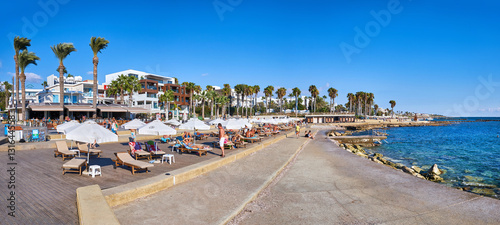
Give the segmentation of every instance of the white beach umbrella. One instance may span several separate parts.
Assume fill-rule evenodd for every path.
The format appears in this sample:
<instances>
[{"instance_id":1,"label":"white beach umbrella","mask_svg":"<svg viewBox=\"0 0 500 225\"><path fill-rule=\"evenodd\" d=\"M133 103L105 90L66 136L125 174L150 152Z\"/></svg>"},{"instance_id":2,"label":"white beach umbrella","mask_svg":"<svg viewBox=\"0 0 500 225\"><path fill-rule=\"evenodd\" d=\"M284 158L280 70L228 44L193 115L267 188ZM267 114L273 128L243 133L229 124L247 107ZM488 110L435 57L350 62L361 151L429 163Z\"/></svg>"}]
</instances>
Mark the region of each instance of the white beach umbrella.
<instances>
[{"instance_id":1,"label":"white beach umbrella","mask_svg":"<svg viewBox=\"0 0 500 225\"><path fill-rule=\"evenodd\" d=\"M218 118L209 122L210 125L218 125L220 123L228 122L226 121Z\"/></svg>"},{"instance_id":2,"label":"white beach umbrella","mask_svg":"<svg viewBox=\"0 0 500 225\"><path fill-rule=\"evenodd\" d=\"M66 122L62 124L58 125L57 126L57 132L66 134L66 129L67 129L74 126L80 125L80 123L76 121L72 120L73 121Z\"/></svg>"},{"instance_id":3,"label":"white beach umbrella","mask_svg":"<svg viewBox=\"0 0 500 225\"><path fill-rule=\"evenodd\" d=\"M174 118L171 119L165 122L165 124L169 124L174 126L178 126L182 124L176 119Z\"/></svg>"},{"instance_id":4,"label":"white beach umbrella","mask_svg":"<svg viewBox=\"0 0 500 225\"><path fill-rule=\"evenodd\" d=\"M87 123L81 124L70 131L66 135L66 139L87 143L94 143L94 140L96 143L117 142L118 140L118 136L103 127L99 125L95 123ZM87 154L87 163L89 163L90 155L91 154Z\"/></svg>"},{"instance_id":5,"label":"white beach umbrella","mask_svg":"<svg viewBox=\"0 0 500 225\"><path fill-rule=\"evenodd\" d=\"M128 122L122 125L121 127L125 129L137 129L144 126L145 125L147 124L143 122L138 119L134 119L134 120Z\"/></svg>"},{"instance_id":6,"label":"white beach umbrella","mask_svg":"<svg viewBox=\"0 0 500 225\"><path fill-rule=\"evenodd\" d=\"M86 120L85 122L82 123L87 124L97 124L94 120L88 119L90 120Z\"/></svg>"},{"instance_id":7,"label":"white beach umbrella","mask_svg":"<svg viewBox=\"0 0 500 225\"><path fill-rule=\"evenodd\" d=\"M209 130L210 128L210 126L209 126L202 121L196 118L192 118L185 123L180 125L179 129L192 130L196 129L199 130Z\"/></svg>"},{"instance_id":8,"label":"white beach umbrella","mask_svg":"<svg viewBox=\"0 0 500 225\"><path fill-rule=\"evenodd\" d=\"M229 119L225 124L221 124L227 129L231 129L229 130L234 129L240 129L245 126L244 125L244 124L235 119Z\"/></svg>"},{"instance_id":9,"label":"white beach umbrella","mask_svg":"<svg viewBox=\"0 0 500 225\"><path fill-rule=\"evenodd\" d=\"M164 124L164 123L159 120L156 120L152 122L147 124L142 127L139 128L139 134L143 134L160 135L174 135L176 134L176 130Z\"/></svg>"}]
</instances>

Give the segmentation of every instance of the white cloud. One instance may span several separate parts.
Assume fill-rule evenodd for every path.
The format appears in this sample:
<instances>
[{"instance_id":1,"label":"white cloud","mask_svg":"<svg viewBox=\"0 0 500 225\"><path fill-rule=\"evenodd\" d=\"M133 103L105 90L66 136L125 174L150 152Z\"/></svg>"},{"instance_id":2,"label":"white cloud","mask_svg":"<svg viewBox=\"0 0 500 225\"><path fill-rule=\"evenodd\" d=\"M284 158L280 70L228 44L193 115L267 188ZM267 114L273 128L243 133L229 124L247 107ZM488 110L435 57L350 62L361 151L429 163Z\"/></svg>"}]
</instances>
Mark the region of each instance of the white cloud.
<instances>
[{"instance_id":1,"label":"white cloud","mask_svg":"<svg viewBox=\"0 0 500 225\"><path fill-rule=\"evenodd\" d=\"M205 76L210 75L208 73L205 73L201 74L201 76Z\"/></svg>"},{"instance_id":2,"label":"white cloud","mask_svg":"<svg viewBox=\"0 0 500 225\"><path fill-rule=\"evenodd\" d=\"M25 73L26 77L26 82L35 83L42 81L42 80L41 76L38 75L34 73Z\"/></svg>"},{"instance_id":3,"label":"white cloud","mask_svg":"<svg viewBox=\"0 0 500 225\"><path fill-rule=\"evenodd\" d=\"M93 71L88 71L87 74L89 75L93 75Z\"/></svg>"},{"instance_id":4,"label":"white cloud","mask_svg":"<svg viewBox=\"0 0 500 225\"><path fill-rule=\"evenodd\" d=\"M500 107L496 107L498 108L486 108L480 109L477 111L486 112L500 112Z\"/></svg>"},{"instance_id":5,"label":"white cloud","mask_svg":"<svg viewBox=\"0 0 500 225\"><path fill-rule=\"evenodd\" d=\"M34 73L33 73L27 72L29 73L25 73L26 78L26 82L34 83L38 83L38 82L42 81L42 80L41 76ZM8 72L6 73L14 77L15 75L16 74L12 72Z\"/></svg>"}]
</instances>

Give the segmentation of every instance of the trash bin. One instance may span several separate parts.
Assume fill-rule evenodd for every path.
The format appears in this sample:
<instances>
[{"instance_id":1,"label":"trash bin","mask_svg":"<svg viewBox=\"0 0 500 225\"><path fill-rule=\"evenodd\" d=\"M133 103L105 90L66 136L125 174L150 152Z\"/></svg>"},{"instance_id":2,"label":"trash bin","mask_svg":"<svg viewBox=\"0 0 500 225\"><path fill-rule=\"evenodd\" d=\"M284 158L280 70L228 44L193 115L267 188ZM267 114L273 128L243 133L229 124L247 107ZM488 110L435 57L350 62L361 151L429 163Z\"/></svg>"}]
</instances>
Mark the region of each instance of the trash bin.
<instances>
[{"instance_id":1,"label":"trash bin","mask_svg":"<svg viewBox=\"0 0 500 225\"><path fill-rule=\"evenodd\" d=\"M8 126L9 128L10 124L5 124L5 126L4 135L7 136L8 134Z\"/></svg>"}]
</instances>

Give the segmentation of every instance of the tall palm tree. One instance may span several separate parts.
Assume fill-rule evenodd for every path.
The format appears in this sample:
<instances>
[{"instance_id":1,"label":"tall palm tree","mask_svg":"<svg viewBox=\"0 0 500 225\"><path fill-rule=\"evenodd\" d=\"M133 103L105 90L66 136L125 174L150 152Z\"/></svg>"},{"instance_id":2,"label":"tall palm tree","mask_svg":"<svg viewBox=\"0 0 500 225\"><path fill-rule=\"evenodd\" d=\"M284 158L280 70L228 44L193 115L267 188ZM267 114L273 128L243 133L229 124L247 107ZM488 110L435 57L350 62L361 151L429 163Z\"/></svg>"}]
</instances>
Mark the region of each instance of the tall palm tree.
<instances>
[{"instance_id":1,"label":"tall palm tree","mask_svg":"<svg viewBox=\"0 0 500 225\"><path fill-rule=\"evenodd\" d=\"M239 108L241 108L242 104L240 104L240 96L244 95L243 94L244 84L238 84L234 86L235 94L236 92L237 101L236 108L237 116L239 116Z\"/></svg>"},{"instance_id":2,"label":"tall palm tree","mask_svg":"<svg viewBox=\"0 0 500 225\"><path fill-rule=\"evenodd\" d=\"M364 97L364 92L358 91L360 92L356 92L355 97L356 95L357 104L356 111L356 115L360 115L362 114L361 109L362 105L362 101Z\"/></svg>"},{"instance_id":3,"label":"tall palm tree","mask_svg":"<svg viewBox=\"0 0 500 225\"><path fill-rule=\"evenodd\" d=\"M101 37L91 37L90 44L89 44L93 52L93 104L93 108L95 109L97 105L98 84L97 70L98 62L99 64L99 59L97 56L98 52L99 53L108 46L109 42L109 41ZM94 118L95 116L97 114L94 114Z\"/></svg>"},{"instance_id":4,"label":"tall palm tree","mask_svg":"<svg viewBox=\"0 0 500 225\"><path fill-rule=\"evenodd\" d=\"M355 96L353 93L348 93L347 96L349 104L349 112L352 113L353 104Z\"/></svg>"},{"instance_id":5,"label":"tall palm tree","mask_svg":"<svg viewBox=\"0 0 500 225\"><path fill-rule=\"evenodd\" d=\"M118 95L121 91L121 86L118 80L112 80L106 91L108 95L113 95L114 97L114 104L117 104L117 97Z\"/></svg>"},{"instance_id":6,"label":"tall palm tree","mask_svg":"<svg viewBox=\"0 0 500 225\"><path fill-rule=\"evenodd\" d=\"M396 101L394 100L390 100L389 102L391 106L392 116L393 118L394 116L394 108L396 105Z\"/></svg>"},{"instance_id":7,"label":"tall palm tree","mask_svg":"<svg viewBox=\"0 0 500 225\"><path fill-rule=\"evenodd\" d=\"M298 114L298 97L300 96L301 92L301 90L297 87L296 87L292 89L292 94L295 98L295 106L296 118Z\"/></svg>"},{"instance_id":8,"label":"tall palm tree","mask_svg":"<svg viewBox=\"0 0 500 225\"><path fill-rule=\"evenodd\" d=\"M212 120L213 116L213 96L212 91L214 90L213 86L209 85L207 85L206 88L207 93L207 97L210 103L210 111L211 109L210 115L211 113L210 117Z\"/></svg>"},{"instance_id":9,"label":"tall palm tree","mask_svg":"<svg viewBox=\"0 0 500 225\"><path fill-rule=\"evenodd\" d=\"M15 65L15 73L16 85L15 83L16 92L15 97L16 95L16 102L19 102L19 89L20 85L19 64L19 52L27 49L27 47L31 46L30 41L32 40L22 37L16 36L13 41L15 53L14 57Z\"/></svg>"},{"instance_id":10,"label":"tall palm tree","mask_svg":"<svg viewBox=\"0 0 500 225\"><path fill-rule=\"evenodd\" d=\"M228 115L230 115L231 96L231 91L232 93L231 86L229 84L225 84L222 86L224 86L222 90L222 95L228 98L229 102L228 109ZM224 115L224 107L222 110L222 114Z\"/></svg>"},{"instance_id":11,"label":"tall palm tree","mask_svg":"<svg viewBox=\"0 0 500 225\"><path fill-rule=\"evenodd\" d=\"M266 114L269 108L270 109L271 100L273 96L274 88L274 87L270 85L265 88L264 89L264 94L268 99L269 97L269 101L267 103Z\"/></svg>"},{"instance_id":12,"label":"tall palm tree","mask_svg":"<svg viewBox=\"0 0 500 225\"><path fill-rule=\"evenodd\" d=\"M255 94L254 101L254 105L255 111L257 111L256 106L257 108L257 96L260 91L260 86L258 85L254 85L253 88L253 94Z\"/></svg>"},{"instance_id":13,"label":"tall palm tree","mask_svg":"<svg viewBox=\"0 0 500 225\"><path fill-rule=\"evenodd\" d=\"M4 89L5 93L4 95L5 97L5 107L7 110L9 103L8 105L9 101L9 98L10 92L8 91L12 89L12 85L7 81L4 81L3 84Z\"/></svg>"},{"instance_id":14,"label":"tall palm tree","mask_svg":"<svg viewBox=\"0 0 500 225\"><path fill-rule=\"evenodd\" d=\"M193 103L193 93L196 85L194 84L196 83L190 82L183 82L182 85L183 86L186 88L186 92L187 90L190 94L190 113L194 114Z\"/></svg>"},{"instance_id":15,"label":"tall palm tree","mask_svg":"<svg viewBox=\"0 0 500 225\"><path fill-rule=\"evenodd\" d=\"M125 103L124 97L125 95L125 91L127 90L128 76L121 74L121 76L120 74L116 80L118 84L118 86L120 97L120 102L123 106Z\"/></svg>"},{"instance_id":16,"label":"tall palm tree","mask_svg":"<svg viewBox=\"0 0 500 225\"><path fill-rule=\"evenodd\" d=\"M280 87L276 92L277 95L280 101L280 112L284 111L283 110L282 108L283 102L283 98L286 94L286 88L282 87Z\"/></svg>"},{"instance_id":17,"label":"tall palm tree","mask_svg":"<svg viewBox=\"0 0 500 225\"><path fill-rule=\"evenodd\" d=\"M251 96L254 93L253 86L247 85L245 85L244 93L244 97L246 98ZM245 108L245 116L248 117L248 104Z\"/></svg>"},{"instance_id":18,"label":"tall palm tree","mask_svg":"<svg viewBox=\"0 0 500 225\"><path fill-rule=\"evenodd\" d=\"M22 119L23 121L27 119L26 116L26 105L25 86L25 79L26 81L25 71L26 67L31 64L36 65L37 65L36 61L41 59L33 52L29 52L25 48L19 55L18 62L19 60L19 67L21 71L20 78L21 82L22 96Z\"/></svg>"},{"instance_id":19,"label":"tall palm tree","mask_svg":"<svg viewBox=\"0 0 500 225\"><path fill-rule=\"evenodd\" d=\"M319 94L319 92L316 86L315 85L311 85L309 88L309 92L311 93L311 97L313 98L313 105L312 103L313 112L316 112L316 99Z\"/></svg>"},{"instance_id":20,"label":"tall palm tree","mask_svg":"<svg viewBox=\"0 0 500 225\"><path fill-rule=\"evenodd\" d=\"M374 101L374 94L372 93L367 93L367 111L369 116L371 113L371 107Z\"/></svg>"},{"instance_id":21,"label":"tall palm tree","mask_svg":"<svg viewBox=\"0 0 500 225\"><path fill-rule=\"evenodd\" d=\"M338 90L332 87L331 86L328 90L328 94L330 98L330 113L332 108L333 107L334 107L335 98L338 96Z\"/></svg>"},{"instance_id":22,"label":"tall palm tree","mask_svg":"<svg viewBox=\"0 0 500 225\"><path fill-rule=\"evenodd\" d=\"M376 116L379 108L379 107L376 103L374 106L374 113Z\"/></svg>"},{"instance_id":23,"label":"tall palm tree","mask_svg":"<svg viewBox=\"0 0 500 225\"><path fill-rule=\"evenodd\" d=\"M202 113L202 118L205 118L205 104L208 99L208 92L206 91L200 91L198 95L197 96L197 100L200 101L201 101Z\"/></svg>"},{"instance_id":24,"label":"tall palm tree","mask_svg":"<svg viewBox=\"0 0 500 225\"><path fill-rule=\"evenodd\" d=\"M127 78L126 76L126 81L125 86L126 90L129 94L129 106L133 106L133 93L136 92L140 91L142 88L142 87L137 77L133 76L128 76Z\"/></svg>"},{"instance_id":25,"label":"tall palm tree","mask_svg":"<svg viewBox=\"0 0 500 225\"><path fill-rule=\"evenodd\" d=\"M169 117L170 103L171 102L174 100L174 92L171 90L167 90L169 91L164 92L164 94L160 95L158 99L159 99L159 101L167 105L163 107L165 108L164 109L166 114L166 118L168 121Z\"/></svg>"},{"instance_id":26,"label":"tall palm tree","mask_svg":"<svg viewBox=\"0 0 500 225\"><path fill-rule=\"evenodd\" d=\"M72 52L76 52L77 50L72 43L59 43L59 44L52 46L51 47L51 48L55 55L59 60L59 73L60 99L60 105L62 109L64 105L64 71L65 67L63 63L64 59ZM62 121L64 117L63 113L61 113L60 116L60 121Z\"/></svg>"}]
</instances>

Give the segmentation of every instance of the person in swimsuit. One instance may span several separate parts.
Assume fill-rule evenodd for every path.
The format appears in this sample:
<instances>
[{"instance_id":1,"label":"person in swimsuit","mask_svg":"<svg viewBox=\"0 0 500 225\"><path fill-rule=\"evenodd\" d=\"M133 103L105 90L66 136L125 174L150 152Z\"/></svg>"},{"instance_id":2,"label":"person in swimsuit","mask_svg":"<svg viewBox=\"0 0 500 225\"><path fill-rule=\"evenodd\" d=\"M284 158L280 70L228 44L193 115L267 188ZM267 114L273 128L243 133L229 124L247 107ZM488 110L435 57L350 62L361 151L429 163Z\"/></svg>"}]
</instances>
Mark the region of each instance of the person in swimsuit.
<instances>
[{"instance_id":1,"label":"person in swimsuit","mask_svg":"<svg viewBox=\"0 0 500 225\"><path fill-rule=\"evenodd\" d=\"M222 151L222 153L221 157L225 157L224 150L224 145L226 141L226 137L225 133L224 128L223 128L221 123L218 124L219 134L219 141L220 147Z\"/></svg>"}]
</instances>

